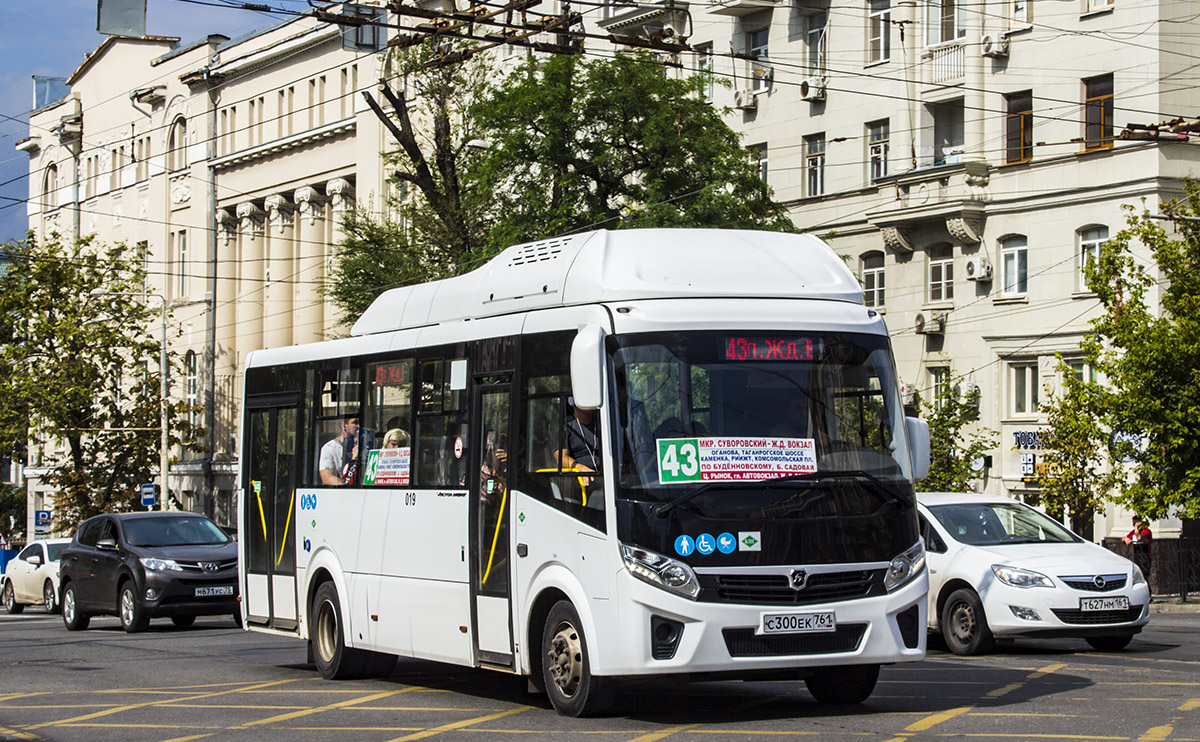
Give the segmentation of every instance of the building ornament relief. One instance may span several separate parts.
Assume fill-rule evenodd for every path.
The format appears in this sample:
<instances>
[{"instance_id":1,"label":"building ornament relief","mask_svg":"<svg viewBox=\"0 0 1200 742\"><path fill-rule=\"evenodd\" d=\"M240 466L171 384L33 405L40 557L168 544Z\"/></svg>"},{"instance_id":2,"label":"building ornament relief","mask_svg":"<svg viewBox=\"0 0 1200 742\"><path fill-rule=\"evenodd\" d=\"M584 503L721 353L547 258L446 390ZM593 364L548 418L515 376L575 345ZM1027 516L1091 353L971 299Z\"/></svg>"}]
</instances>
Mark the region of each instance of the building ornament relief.
<instances>
[{"instance_id":1,"label":"building ornament relief","mask_svg":"<svg viewBox=\"0 0 1200 742\"><path fill-rule=\"evenodd\" d=\"M309 226L313 225L320 214L320 208L323 202L321 196L317 190L310 186L303 186L295 191L293 195L293 199L299 214L307 219Z\"/></svg>"},{"instance_id":2,"label":"building ornament relief","mask_svg":"<svg viewBox=\"0 0 1200 742\"><path fill-rule=\"evenodd\" d=\"M264 227L264 213L258 206L251 202L244 202L237 205L236 210L239 221L240 230L252 240L256 239L262 235Z\"/></svg>"},{"instance_id":3,"label":"building ornament relief","mask_svg":"<svg viewBox=\"0 0 1200 742\"><path fill-rule=\"evenodd\" d=\"M881 228L880 232L886 248L890 248L895 253L901 253L905 254L913 252L913 245L910 236L907 231L894 226L887 226Z\"/></svg>"},{"instance_id":4,"label":"building ornament relief","mask_svg":"<svg viewBox=\"0 0 1200 742\"><path fill-rule=\"evenodd\" d=\"M285 228L290 228L293 223L293 205L284 195L278 194L269 196L265 200L265 206L269 221L277 234L282 234Z\"/></svg>"},{"instance_id":5,"label":"building ornament relief","mask_svg":"<svg viewBox=\"0 0 1200 742\"><path fill-rule=\"evenodd\" d=\"M327 182L325 190L331 205L335 213L340 213L346 211L349 207L353 205L353 187L345 178L336 178Z\"/></svg>"}]
</instances>

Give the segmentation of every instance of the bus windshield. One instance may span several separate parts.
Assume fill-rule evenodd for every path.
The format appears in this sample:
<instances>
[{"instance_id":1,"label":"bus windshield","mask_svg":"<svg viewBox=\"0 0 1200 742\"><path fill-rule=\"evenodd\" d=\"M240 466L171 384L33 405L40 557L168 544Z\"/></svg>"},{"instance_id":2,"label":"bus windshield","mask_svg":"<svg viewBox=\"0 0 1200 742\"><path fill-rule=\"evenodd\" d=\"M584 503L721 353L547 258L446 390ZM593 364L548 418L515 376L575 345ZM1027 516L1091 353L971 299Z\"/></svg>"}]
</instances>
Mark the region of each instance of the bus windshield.
<instances>
[{"instance_id":1,"label":"bus windshield","mask_svg":"<svg viewBox=\"0 0 1200 742\"><path fill-rule=\"evenodd\" d=\"M639 333L613 338L618 428L616 432L620 490L633 499L672 499L688 488L707 483L720 488L846 475L893 487L904 479L908 455L889 344L885 336L851 333L704 332Z\"/></svg>"}]
</instances>

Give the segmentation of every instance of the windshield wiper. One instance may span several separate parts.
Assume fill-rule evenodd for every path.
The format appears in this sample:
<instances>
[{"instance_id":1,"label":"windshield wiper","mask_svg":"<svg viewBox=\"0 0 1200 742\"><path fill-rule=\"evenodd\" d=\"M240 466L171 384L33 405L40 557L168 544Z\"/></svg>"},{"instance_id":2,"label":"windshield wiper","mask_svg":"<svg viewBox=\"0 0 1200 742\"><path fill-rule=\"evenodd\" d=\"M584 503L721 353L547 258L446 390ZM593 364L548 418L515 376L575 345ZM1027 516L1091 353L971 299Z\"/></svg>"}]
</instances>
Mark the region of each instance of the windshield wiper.
<instances>
[{"instance_id":1,"label":"windshield wiper","mask_svg":"<svg viewBox=\"0 0 1200 742\"><path fill-rule=\"evenodd\" d=\"M833 470L781 476L773 479L763 480L757 484L768 486L799 481L806 481L814 483L840 479L864 479L875 486L872 491L886 495L887 499L893 500L905 505L911 504L911 500L905 496L901 490L864 470Z\"/></svg>"},{"instance_id":2,"label":"windshield wiper","mask_svg":"<svg viewBox=\"0 0 1200 742\"><path fill-rule=\"evenodd\" d=\"M700 485L667 502L661 503L656 506L652 511L660 518L664 518L673 510L689 501L695 497L711 489L715 483L709 482ZM728 484L726 481L721 484Z\"/></svg>"}]
</instances>

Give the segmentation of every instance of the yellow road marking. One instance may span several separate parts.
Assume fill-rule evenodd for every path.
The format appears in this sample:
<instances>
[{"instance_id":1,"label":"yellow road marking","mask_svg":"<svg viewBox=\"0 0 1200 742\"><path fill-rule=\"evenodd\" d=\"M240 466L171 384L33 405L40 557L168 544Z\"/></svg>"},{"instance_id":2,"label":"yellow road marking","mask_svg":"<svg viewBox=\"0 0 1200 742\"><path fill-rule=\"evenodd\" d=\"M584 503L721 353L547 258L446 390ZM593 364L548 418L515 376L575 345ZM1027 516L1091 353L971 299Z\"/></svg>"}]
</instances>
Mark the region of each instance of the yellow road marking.
<instances>
[{"instance_id":1,"label":"yellow road marking","mask_svg":"<svg viewBox=\"0 0 1200 742\"><path fill-rule=\"evenodd\" d=\"M391 740L391 742L407 742L411 740L424 739L447 731L451 731L478 724L530 710L532 707L524 706L518 708L484 716L443 725Z\"/></svg>"},{"instance_id":2,"label":"yellow road marking","mask_svg":"<svg viewBox=\"0 0 1200 742\"><path fill-rule=\"evenodd\" d=\"M1105 736L1093 735L1059 734L1015 733L963 733L956 736L969 737L978 737L999 738L1032 739L1109 740L1116 742L1127 742L1131 738L1122 736Z\"/></svg>"},{"instance_id":3,"label":"yellow road marking","mask_svg":"<svg viewBox=\"0 0 1200 742\"><path fill-rule=\"evenodd\" d=\"M117 704L59 704L33 705L3 706L4 709L17 709L34 710L57 709L72 709L95 708L110 708Z\"/></svg>"},{"instance_id":4,"label":"yellow road marking","mask_svg":"<svg viewBox=\"0 0 1200 742\"><path fill-rule=\"evenodd\" d=\"M1075 714L1026 713L1009 711L1001 712L994 712L972 711L968 715L974 717L989 717L993 716L1000 717L1060 718L1095 718L1094 716Z\"/></svg>"},{"instance_id":5,"label":"yellow road marking","mask_svg":"<svg viewBox=\"0 0 1200 742\"><path fill-rule=\"evenodd\" d=\"M686 725L682 725L641 735L632 739L628 742L655 742L678 732L690 729L696 726L696 724L690 724Z\"/></svg>"},{"instance_id":6,"label":"yellow road marking","mask_svg":"<svg viewBox=\"0 0 1200 742\"><path fill-rule=\"evenodd\" d=\"M965 713L971 711L971 707L961 707L940 712L917 721L907 726L905 731L912 732L916 732L925 731L933 727Z\"/></svg>"},{"instance_id":7,"label":"yellow road marking","mask_svg":"<svg viewBox=\"0 0 1200 742\"><path fill-rule=\"evenodd\" d=\"M199 739L211 736L215 733L206 733L202 734L173 738L163 742L188 742Z\"/></svg>"},{"instance_id":8,"label":"yellow road marking","mask_svg":"<svg viewBox=\"0 0 1200 742\"><path fill-rule=\"evenodd\" d=\"M1200 709L1200 698L1195 698L1190 700L1179 706L1178 710L1185 711Z\"/></svg>"},{"instance_id":9,"label":"yellow road marking","mask_svg":"<svg viewBox=\"0 0 1200 742\"><path fill-rule=\"evenodd\" d=\"M818 736L826 732L789 730L749 730L722 728L720 729L695 729L688 733L693 734L748 735L801 736ZM841 736L875 736L876 733L839 731Z\"/></svg>"},{"instance_id":10,"label":"yellow road marking","mask_svg":"<svg viewBox=\"0 0 1200 742\"><path fill-rule=\"evenodd\" d=\"M30 692L28 693L16 693L0 694L0 703L18 699L31 697L41 695L47 695L49 692Z\"/></svg>"},{"instance_id":11,"label":"yellow road marking","mask_svg":"<svg viewBox=\"0 0 1200 742\"><path fill-rule=\"evenodd\" d=\"M1011 683L1001 688L995 689L985 694L985 698L999 698L1024 686L1024 682L1018 682L1016 683Z\"/></svg>"},{"instance_id":12,"label":"yellow road marking","mask_svg":"<svg viewBox=\"0 0 1200 742\"><path fill-rule=\"evenodd\" d=\"M1166 725L1152 728L1139 737L1138 742L1161 742L1167 739L1173 731L1172 726Z\"/></svg>"},{"instance_id":13,"label":"yellow road marking","mask_svg":"<svg viewBox=\"0 0 1200 742\"><path fill-rule=\"evenodd\" d=\"M246 729L250 727L280 722L337 709L360 704L415 690L417 686L373 694L318 707L313 707L274 716L230 727L234 729Z\"/></svg>"},{"instance_id":14,"label":"yellow road marking","mask_svg":"<svg viewBox=\"0 0 1200 742\"><path fill-rule=\"evenodd\" d=\"M159 706L163 708L197 708L217 710L220 709L250 709L273 710L296 710L310 708L310 707L299 705L269 705L247 704L243 705L235 704L199 704L167 702L160 702Z\"/></svg>"},{"instance_id":15,"label":"yellow road marking","mask_svg":"<svg viewBox=\"0 0 1200 742\"><path fill-rule=\"evenodd\" d=\"M81 716L34 725L27 726L26 729L35 729L82 722L130 710L165 704L164 701L147 701L147 702L123 705ZM199 700L239 692L239 689L230 690L199 694L187 698L175 699L175 702L181 702ZM294 680L281 680L250 686L244 690L274 686L294 682Z\"/></svg>"},{"instance_id":16,"label":"yellow road marking","mask_svg":"<svg viewBox=\"0 0 1200 742\"><path fill-rule=\"evenodd\" d=\"M39 740L40 738L30 733L14 730L6 727L0 726L0 735L4 735L5 738L10 738L18 740Z\"/></svg>"}]
</instances>

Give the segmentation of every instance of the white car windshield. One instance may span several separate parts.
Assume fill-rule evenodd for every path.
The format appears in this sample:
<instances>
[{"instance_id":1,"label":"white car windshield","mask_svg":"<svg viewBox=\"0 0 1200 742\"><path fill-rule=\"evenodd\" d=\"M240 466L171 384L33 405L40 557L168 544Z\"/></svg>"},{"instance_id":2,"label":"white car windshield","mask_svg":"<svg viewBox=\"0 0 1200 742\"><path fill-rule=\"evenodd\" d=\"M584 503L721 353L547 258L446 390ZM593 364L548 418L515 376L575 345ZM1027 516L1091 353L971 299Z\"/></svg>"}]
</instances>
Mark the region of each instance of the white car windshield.
<instances>
[{"instance_id":1,"label":"white car windshield","mask_svg":"<svg viewBox=\"0 0 1200 742\"><path fill-rule=\"evenodd\" d=\"M929 507L930 511L952 538L961 543L977 546L1040 543L1074 543L1081 540L1056 521L1033 509L1019 503L965 503L940 505Z\"/></svg>"}]
</instances>

